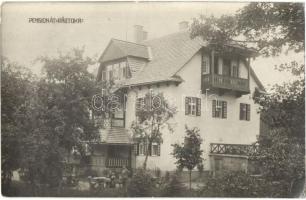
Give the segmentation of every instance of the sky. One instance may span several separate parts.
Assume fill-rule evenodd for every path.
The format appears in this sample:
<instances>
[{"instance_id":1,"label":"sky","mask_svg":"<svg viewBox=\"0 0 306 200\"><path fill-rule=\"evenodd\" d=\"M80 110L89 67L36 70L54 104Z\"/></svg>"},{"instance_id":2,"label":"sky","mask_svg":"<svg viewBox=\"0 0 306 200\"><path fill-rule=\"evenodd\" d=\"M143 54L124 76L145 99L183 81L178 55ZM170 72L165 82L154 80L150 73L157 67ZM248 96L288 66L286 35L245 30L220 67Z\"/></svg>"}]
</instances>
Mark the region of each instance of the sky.
<instances>
[{"instance_id":1,"label":"sky","mask_svg":"<svg viewBox=\"0 0 306 200\"><path fill-rule=\"evenodd\" d=\"M98 58L103 52L111 38L115 38L125 40L132 40L131 34L134 25L142 25L148 33L148 38L150 39L176 32L178 31L178 23L182 21L188 21L191 23L193 18L199 17L200 14L210 16L210 15L219 16L226 14L233 14L247 4L238 2L92 2L88 3L42 2L32 3L7 3L2 6L2 54L10 60L30 68L34 73L39 75L41 71L41 64L33 61L40 56L56 56L59 52L65 52L76 47L85 47L85 55L92 57ZM251 63L254 70L266 88L273 84L294 79L290 74L284 73L280 73L274 70L274 65L293 60L297 60L304 63L304 54L296 54L292 54L271 58L258 58ZM29 18L40 18L56 17L83 18L83 23L75 24L29 23ZM95 66L90 70L94 71Z\"/></svg>"}]
</instances>

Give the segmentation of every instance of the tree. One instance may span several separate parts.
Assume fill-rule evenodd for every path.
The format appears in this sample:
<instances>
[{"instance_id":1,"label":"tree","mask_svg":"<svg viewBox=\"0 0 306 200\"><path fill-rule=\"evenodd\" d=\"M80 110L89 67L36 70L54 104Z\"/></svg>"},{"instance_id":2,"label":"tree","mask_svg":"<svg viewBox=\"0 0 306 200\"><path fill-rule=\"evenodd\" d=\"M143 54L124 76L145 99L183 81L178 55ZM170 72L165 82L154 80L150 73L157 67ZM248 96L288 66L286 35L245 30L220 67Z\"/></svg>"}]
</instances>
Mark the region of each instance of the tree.
<instances>
[{"instance_id":1,"label":"tree","mask_svg":"<svg viewBox=\"0 0 306 200\"><path fill-rule=\"evenodd\" d=\"M131 126L133 133L133 138L139 141L143 141L147 144L145 148L147 148L145 155L145 159L143 164L143 168L146 169L148 157L150 153L150 148L153 142L162 143L162 137L163 133L166 129L171 132L173 131L172 127L168 122L169 119L173 117L176 112L176 108L171 106L165 98L162 93L156 94L150 92L145 95L145 97L139 101L136 107L136 114L137 120L133 122Z\"/></svg>"},{"instance_id":2,"label":"tree","mask_svg":"<svg viewBox=\"0 0 306 200\"><path fill-rule=\"evenodd\" d=\"M199 129L197 128L189 129L186 125L185 129L186 129L187 136L185 136L185 141L181 145L177 144L172 145L174 149L173 150L173 154L176 159L177 159L176 163L180 169L186 168L189 172L189 187L191 190L191 173L193 169L197 166L202 164L203 160L202 156L203 150L201 150L202 139L201 138L199 134Z\"/></svg>"},{"instance_id":3,"label":"tree","mask_svg":"<svg viewBox=\"0 0 306 200\"><path fill-rule=\"evenodd\" d=\"M296 182L304 179L304 164L305 119L304 104L305 100L304 83L304 63L299 64L295 61L288 63L284 63L277 67L281 71L285 70L290 71L295 75L297 79L291 82L273 86L269 94L254 93L255 101L260 104L262 109L260 111L263 120L271 128L261 135L258 141L259 145L259 153L252 157L263 166L263 177L266 182L273 183L273 181L280 182L289 197ZM251 46L256 48L262 56L277 56L289 51L300 52L304 50L305 43L304 38L304 5L301 3L283 3L253 2L244 7L233 16L223 16L219 18L202 16L200 19L195 19L191 28L191 37L200 36L209 41L215 43L220 46L230 43L237 43L243 46ZM280 193L280 190L275 192Z\"/></svg>"},{"instance_id":4,"label":"tree","mask_svg":"<svg viewBox=\"0 0 306 200\"><path fill-rule=\"evenodd\" d=\"M5 190L9 189L10 184L13 171L19 168L20 150L19 148L21 144L20 138L17 132L18 127L17 120L15 114L21 107L25 106L32 96L33 82L35 82L35 78L33 74L27 69L15 63L10 62L8 59L4 58L2 59L1 76L2 83L1 86L1 149L2 154L1 165L1 175L2 185Z\"/></svg>"},{"instance_id":5,"label":"tree","mask_svg":"<svg viewBox=\"0 0 306 200\"><path fill-rule=\"evenodd\" d=\"M267 181L278 181L284 188L286 196L291 197L300 193L305 177L305 104L305 87L303 67L294 62L289 65L284 65L278 70L289 70L297 77L294 81L289 83L277 84L272 88L272 92L268 94L259 94L254 96L255 101L261 105L261 114L264 121L269 125L270 129L261 135L260 136L258 141L259 145L259 152L251 158L255 160L261 165L263 175Z\"/></svg>"},{"instance_id":6,"label":"tree","mask_svg":"<svg viewBox=\"0 0 306 200\"><path fill-rule=\"evenodd\" d=\"M234 15L224 15L219 18L202 16L193 20L191 28L191 36L193 37L200 36L209 41L215 43L222 44L235 42L244 45L251 45L257 49L263 55L269 56L272 55L279 55L284 49L289 50L293 50L296 52L300 52L304 50L304 5L301 3L281 3L259 2L252 2L240 10Z\"/></svg>"},{"instance_id":7,"label":"tree","mask_svg":"<svg viewBox=\"0 0 306 200\"><path fill-rule=\"evenodd\" d=\"M63 163L66 154L70 155L71 150L75 147L84 155L85 149L84 141L92 140L98 138L97 128L94 124L89 115L90 104L92 96L98 91L95 85L95 81L94 76L87 71L87 67L93 62L88 58L83 58L83 50L74 49L72 52L54 58L44 57L39 58L43 65L44 75L41 79L33 81L21 71L11 72L13 68L5 68L6 72L2 74L2 78L7 80L7 84L2 85L2 91L5 96L2 100L3 106L2 130L4 133L2 142L7 142L2 147L7 158L3 160L2 165L6 171L10 172L15 169L20 169L25 179L30 182L35 192L39 185L58 186L62 178L63 172ZM16 160L17 166L7 168L11 162ZM2 169L2 178L7 176ZM8 150L16 148L17 153ZM17 158L12 157L16 154Z\"/></svg>"}]
</instances>

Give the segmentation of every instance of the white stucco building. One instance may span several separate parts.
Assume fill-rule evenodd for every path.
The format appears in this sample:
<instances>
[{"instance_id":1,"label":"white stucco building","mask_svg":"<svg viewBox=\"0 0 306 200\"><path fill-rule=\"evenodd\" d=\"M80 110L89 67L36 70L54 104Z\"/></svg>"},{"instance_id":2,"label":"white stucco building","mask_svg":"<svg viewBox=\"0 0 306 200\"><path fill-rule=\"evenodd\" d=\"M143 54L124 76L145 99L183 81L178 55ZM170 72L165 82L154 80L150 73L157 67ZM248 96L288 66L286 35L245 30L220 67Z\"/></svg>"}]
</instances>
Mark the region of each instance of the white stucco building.
<instances>
[{"instance_id":1,"label":"white stucco building","mask_svg":"<svg viewBox=\"0 0 306 200\"><path fill-rule=\"evenodd\" d=\"M171 144L183 142L185 134L185 126L199 128L201 137L204 141L202 146L205 160L204 165L204 170L219 170L224 168L248 170L247 152L256 150L251 145L259 134L260 117L258 113L258 106L254 102L252 96L255 90L261 91L265 90L251 67L251 59L256 56L256 52L236 44L224 44L223 50L218 50L214 44L210 44L198 37L191 40L190 33L185 29L187 25L183 21L180 25L181 31L159 38L146 40L147 34L140 26L135 26L135 42L112 39L100 58L100 66L97 77L99 84L111 81L115 83L114 90L124 96L123 110L112 113L103 129L101 129L102 141L98 146L106 153L97 153L92 162L96 169L107 167L120 167L126 164L132 168L141 166L145 157L144 151L149 148L148 168L157 168L170 171L176 169L175 160L171 154L173 149ZM132 140L131 123L136 120L136 102L140 100L150 91L158 93L162 92L171 105L177 107L177 112L170 122L174 129L173 134L167 130L163 130L163 140L162 144L154 143L148 148L145 144Z\"/></svg>"}]
</instances>

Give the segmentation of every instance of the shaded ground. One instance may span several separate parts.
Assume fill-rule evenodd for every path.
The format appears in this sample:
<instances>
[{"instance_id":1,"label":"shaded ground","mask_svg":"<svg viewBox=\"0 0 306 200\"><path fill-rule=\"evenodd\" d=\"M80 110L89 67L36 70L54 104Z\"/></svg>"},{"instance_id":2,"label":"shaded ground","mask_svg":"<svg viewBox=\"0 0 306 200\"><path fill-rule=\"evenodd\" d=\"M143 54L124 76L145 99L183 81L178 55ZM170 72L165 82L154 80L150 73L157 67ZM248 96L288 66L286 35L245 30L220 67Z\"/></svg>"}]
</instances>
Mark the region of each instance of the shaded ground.
<instances>
[{"instance_id":1,"label":"shaded ground","mask_svg":"<svg viewBox=\"0 0 306 200\"><path fill-rule=\"evenodd\" d=\"M11 187L8 191L6 188L2 188L2 195L4 196L15 197L34 197L32 196L41 197L124 197L125 193L123 192L122 188L109 188L102 191L101 190L97 191L95 191L89 190L89 183L88 185L84 182L82 180L78 187L63 187L60 191L56 188L41 188L35 194L29 184L25 184L24 182L20 181L13 181Z\"/></svg>"}]
</instances>

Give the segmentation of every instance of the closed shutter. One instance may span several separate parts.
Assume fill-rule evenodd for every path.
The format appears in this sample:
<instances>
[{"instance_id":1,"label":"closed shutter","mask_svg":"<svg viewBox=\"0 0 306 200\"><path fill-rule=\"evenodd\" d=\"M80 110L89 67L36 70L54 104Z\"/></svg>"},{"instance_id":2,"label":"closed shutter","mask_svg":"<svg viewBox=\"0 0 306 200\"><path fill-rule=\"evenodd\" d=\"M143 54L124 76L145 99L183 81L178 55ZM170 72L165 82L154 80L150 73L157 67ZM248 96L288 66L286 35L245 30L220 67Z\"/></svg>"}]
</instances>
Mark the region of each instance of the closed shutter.
<instances>
[{"instance_id":1,"label":"closed shutter","mask_svg":"<svg viewBox=\"0 0 306 200\"><path fill-rule=\"evenodd\" d=\"M222 107L222 118L227 118L227 103L228 102L224 101L221 103L223 104Z\"/></svg>"},{"instance_id":2,"label":"closed shutter","mask_svg":"<svg viewBox=\"0 0 306 200\"><path fill-rule=\"evenodd\" d=\"M160 151L161 145L162 144L158 143L158 148L157 155L160 156Z\"/></svg>"},{"instance_id":3,"label":"closed shutter","mask_svg":"<svg viewBox=\"0 0 306 200\"><path fill-rule=\"evenodd\" d=\"M185 115L189 115L190 113L189 106L191 99L190 101L190 97L185 97Z\"/></svg>"},{"instance_id":4,"label":"closed shutter","mask_svg":"<svg viewBox=\"0 0 306 200\"><path fill-rule=\"evenodd\" d=\"M250 104L246 104L246 120L249 121L250 121Z\"/></svg>"},{"instance_id":5,"label":"closed shutter","mask_svg":"<svg viewBox=\"0 0 306 200\"><path fill-rule=\"evenodd\" d=\"M216 117L216 100L213 100L212 103L212 117Z\"/></svg>"},{"instance_id":6,"label":"closed shutter","mask_svg":"<svg viewBox=\"0 0 306 200\"><path fill-rule=\"evenodd\" d=\"M196 116L201 116L201 99L200 98L196 98Z\"/></svg>"},{"instance_id":7,"label":"closed shutter","mask_svg":"<svg viewBox=\"0 0 306 200\"><path fill-rule=\"evenodd\" d=\"M244 104L242 103L240 103L240 120L243 120L243 109L244 111L243 107L244 109Z\"/></svg>"},{"instance_id":8,"label":"closed shutter","mask_svg":"<svg viewBox=\"0 0 306 200\"><path fill-rule=\"evenodd\" d=\"M147 146L147 142L143 142L143 154L146 155L147 153L148 147Z\"/></svg>"},{"instance_id":9,"label":"closed shutter","mask_svg":"<svg viewBox=\"0 0 306 200\"><path fill-rule=\"evenodd\" d=\"M148 147L148 153L150 157L152 154L152 143L148 143L147 149Z\"/></svg>"}]
</instances>

